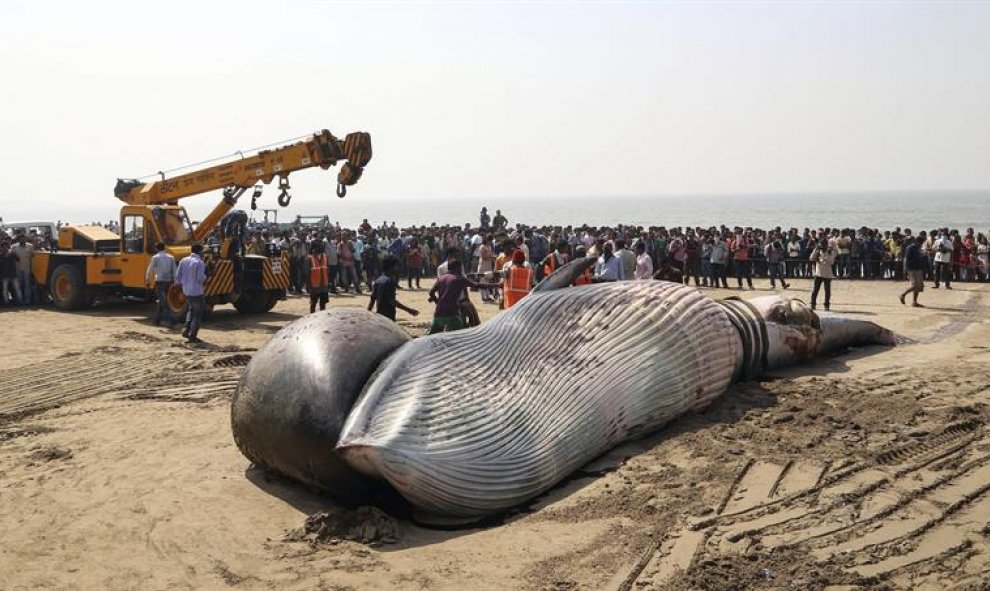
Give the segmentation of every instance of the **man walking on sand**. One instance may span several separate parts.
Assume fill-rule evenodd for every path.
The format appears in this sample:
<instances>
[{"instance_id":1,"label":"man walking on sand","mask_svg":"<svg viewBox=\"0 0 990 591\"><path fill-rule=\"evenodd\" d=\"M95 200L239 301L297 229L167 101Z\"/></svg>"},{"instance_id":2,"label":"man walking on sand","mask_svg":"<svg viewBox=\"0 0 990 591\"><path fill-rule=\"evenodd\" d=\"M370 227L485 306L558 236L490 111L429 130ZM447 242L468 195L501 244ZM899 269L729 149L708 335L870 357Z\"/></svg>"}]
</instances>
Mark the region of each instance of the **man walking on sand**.
<instances>
[{"instance_id":1,"label":"man walking on sand","mask_svg":"<svg viewBox=\"0 0 990 591\"><path fill-rule=\"evenodd\" d=\"M370 299L367 310L372 311L377 306L376 312L393 321L396 321L396 308L401 309L413 316L417 316L420 312L403 304L397 300L396 293L398 282L398 260L391 255L387 255L383 261L383 273L376 278L372 286Z\"/></svg>"},{"instance_id":2,"label":"man walking on sand","mask_svg":"<svg viewBox=\"0 0 990 591\"><path fill-rule=\"evenodd\" d=\"M167 304L167 294L173 283L175 277L176 267L175 259L166 249L165 242L157 242L156 247L156 253L152 258L146 271L145 285L150 288L153 275L154 277L154 288L156 296L156 307L152 321L155 326L159 326L163 318L167 321L170 326L174 326L177 322L172 316Z\"/></svg>"},{"instance_id":3,"label":"man walking on sand","mask_svg":"<svg viewBox=\"0 0 990 591\"><path fill-rule=\"evenodd\" d=\"M306 260L304 268L306 273L306 286L310 299L310 314L315 313L317 304L321 311L325 310L329 299L330 276L329 269L329 259L325 252L324 242L320 240L313 240L311 247L311 251Z\"/></svg>"},{"instance_id":4,"label":"man walking on sand","mask_svg":"<svg viewBox=\"0 0 990 591\"><path fill-rule=\"evenodd\" d=\"M203 250L203 245L198 243L192 246L190 255L182 259L178 265L176 273L175 280L180 285L187 300L187 315L185 327L182 333L189 343L198 343L203 342L197 337L205 307L204 290L206 275L206 266L201 257Z\"/></svg>"},{"instance_id":5,"label":"man walking on sand","mask_svg":"<svg viewBox=\"0 0 990 591\"><path fill-rule=\"evenodd\" d=\"M924 289L924 275L928 265L927 256L922 252L921 247L925 240L923 236L917 236L912 243L907 246L905 253L905 273L910 283L910 287L901 294L900 293L899 299L902 304L906 305L906 297L908 293L912 293L912 307L924 307L918 301L918 296Z\"/></svg>"}]
</instances>

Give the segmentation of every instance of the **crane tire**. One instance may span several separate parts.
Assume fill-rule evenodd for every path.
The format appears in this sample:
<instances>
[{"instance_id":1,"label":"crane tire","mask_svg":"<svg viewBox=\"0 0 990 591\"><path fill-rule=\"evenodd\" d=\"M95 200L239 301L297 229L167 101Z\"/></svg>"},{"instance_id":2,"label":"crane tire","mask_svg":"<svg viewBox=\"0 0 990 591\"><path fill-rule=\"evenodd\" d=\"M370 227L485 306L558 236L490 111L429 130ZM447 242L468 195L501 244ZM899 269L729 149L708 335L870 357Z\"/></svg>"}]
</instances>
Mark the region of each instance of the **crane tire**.
<instances>
[{"instance_id":1,"label":"crane tire","mask_svg":"<svg viewBox=\"0 0 990 591\"><path fill-rule=\"evenodd\" d=\"M278 300L278 293L273 291L248 291L241 293L239 297L233 302L234 307L242 314L261 314L266 313L274 307Z\"/></svg>"},{"instance_id":2,"label":"crane tire","mask_svg":"<svg viewBox=\"0 0 990 591\"><path fill-rule=\"evenodd\" d=\"M85 282L83 275L79 268L72 264L64 263L56 267L52 273L49 285L49 291L55 306L63 310L77 310L85 307L93 301Z\"/></svg>"}]
</instances>

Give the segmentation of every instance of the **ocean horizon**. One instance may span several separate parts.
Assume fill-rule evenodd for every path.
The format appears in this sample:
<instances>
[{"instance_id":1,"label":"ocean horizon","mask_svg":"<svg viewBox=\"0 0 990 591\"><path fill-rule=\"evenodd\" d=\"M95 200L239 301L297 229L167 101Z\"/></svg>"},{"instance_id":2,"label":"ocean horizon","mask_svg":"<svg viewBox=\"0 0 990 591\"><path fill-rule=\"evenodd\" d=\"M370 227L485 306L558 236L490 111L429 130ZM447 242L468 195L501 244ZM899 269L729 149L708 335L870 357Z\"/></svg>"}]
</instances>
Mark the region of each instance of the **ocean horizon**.
<instances>
[{"instance_id":1,"label":"ocean horizon","mask_svg":"<svg viewBox=\"0 0 990 591\"><path fill-rule=\"evenodd\" d=\"M357 196L334 201L326 214L334 222L353 228L366 218L376 227L384 221L402 226L478 224L481 207L486 206L491 216L500 208L511 224L544 225L608 225L629 224L645 226L746 226L766 228L868 227L889 230L899 227L919 231L944 226L960 229L972 227L979 232L990 232L990 190L967 191L899 191L877 192L710 195L677 195L511 199L466 198L458 200L398 200L390 202L365 200ZM280 212L279 222L290 222L296 217ZM318 211L309 215L324 215Z\"/></svg>"},{"instance_id":2,"label":"ocean horizon","mask_svg":"<svg viewBox=\"0 0 990 591\"><path fill-rule=\"evenodd\" d=\"M492 216L500 208L512 224L543 225L583 225L697 226L706 227L720 225L769 228L868 227L889 231L897 227L928 230L943 226L960 229L972 227L980 232L990 232L990 193L989 189L949 191L884 191L828 193L785 193L595 196L521 198L487 198L467 196L459 199L374 199L356 190L343 199L327 197L317 200L299 195L289 208L276 210L279 223L293 222L297 215L326 216L345 227L356 228L365 217L376 226L385 221L403 226L478 224L481 206L486 206ZM59 220L80 224L117 218L119 209L111 202L95 213L82 206L66 208L39 202L30 217L6 215L7 222ZM197 198L183 201L193 220L201 219L216 202L205 194ZM242 199L237 207L245 210L256 219L264 218L262 210L250 211L250 199ZM274 203L262 202L258 207L274 207Z\"/></svg>"}]
</instances>

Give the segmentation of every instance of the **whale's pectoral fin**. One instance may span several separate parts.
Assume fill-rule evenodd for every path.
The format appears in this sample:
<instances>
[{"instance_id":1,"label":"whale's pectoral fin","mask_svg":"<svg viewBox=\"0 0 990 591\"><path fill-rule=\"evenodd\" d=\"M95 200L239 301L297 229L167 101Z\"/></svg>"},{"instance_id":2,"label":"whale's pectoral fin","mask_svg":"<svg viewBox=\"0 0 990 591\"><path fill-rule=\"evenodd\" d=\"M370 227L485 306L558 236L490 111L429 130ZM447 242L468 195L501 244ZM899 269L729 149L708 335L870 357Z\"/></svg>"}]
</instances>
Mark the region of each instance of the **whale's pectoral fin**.
<instances>
[{"instance_id":1,"label":"whale's pectoral fin","mask_svg":"<svg viewBox=\"0 0 990 591\"><path fill-rule=\"evenodd\" d=\"M872 322L825 313L819 315L822 332L822 341L819 348L821 352L830 352L839 351L849 347L876 345L897 346L897 336L891 331Z\"/></svg>"},{"instance_id":2,"label":"whale's pectoral fin","mask_svg":"<svg viewBox=\"0 0 990 591\"><path fill-rule=\"evenodd\" d=\"M541 281L532 291L533 293L540 292L546 292L571 286L575 280L584 272L595 264L597 259L593 257L583 257L573 260L562 266Z\"/></svg>"}]
</instances>

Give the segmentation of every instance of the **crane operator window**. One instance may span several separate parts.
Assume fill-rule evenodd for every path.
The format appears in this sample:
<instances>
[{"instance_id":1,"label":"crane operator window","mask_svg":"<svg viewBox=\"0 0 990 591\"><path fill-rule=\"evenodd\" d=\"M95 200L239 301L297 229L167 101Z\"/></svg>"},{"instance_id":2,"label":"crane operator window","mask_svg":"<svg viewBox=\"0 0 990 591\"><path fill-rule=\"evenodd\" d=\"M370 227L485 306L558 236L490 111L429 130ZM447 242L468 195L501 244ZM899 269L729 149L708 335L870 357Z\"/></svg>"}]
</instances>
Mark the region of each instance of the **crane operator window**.
<instances>
[{"instance_id":1,"label":"crane operator window","mask_svg":"<svg viewBox=\"0 0 990 591\"><path fill-rule=\"evenodd\" d=\"M164 232L167 243L171 245L178 245L191 244L193 241L193 232L188 218L184 209L168 209L164 218Z\"/></svg>"},{"instance_id":2,"label":"crane operator window","mask_svg":"<svg viewBox=\"0 0 990 591\"><path fill-rule=\"evenodd\" d=\"M144 220L142 216L126 216L124 219L124 250L128 253L141 253L145 251L144 244Z\"/></svg>"}]
</instances>

